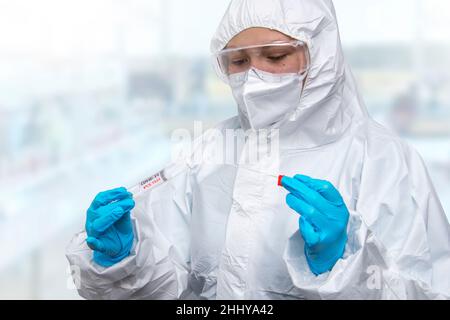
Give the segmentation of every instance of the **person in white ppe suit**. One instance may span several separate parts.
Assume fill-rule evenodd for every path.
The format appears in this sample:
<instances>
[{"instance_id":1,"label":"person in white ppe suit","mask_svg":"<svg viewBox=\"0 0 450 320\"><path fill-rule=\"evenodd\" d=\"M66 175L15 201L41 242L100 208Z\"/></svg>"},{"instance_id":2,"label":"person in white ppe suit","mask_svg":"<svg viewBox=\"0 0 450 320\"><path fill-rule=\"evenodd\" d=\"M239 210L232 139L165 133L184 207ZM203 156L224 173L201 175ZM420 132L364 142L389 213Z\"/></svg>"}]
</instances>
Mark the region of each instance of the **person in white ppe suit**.
<instances>
[{"instance_id":1,"label":"person in white ppe suit","mask_svg":"<svg viewBox=\"0 0 450 320\"><path fill-rule=\"evenodd\" d=\"M276 129L279 146L278 161L262 155L253 161L245 161L248 153L242 151L255 141L242 136L243 149L238 153L240 164L189 163L164 183L131 199L130 193L124 196L128 202L120 209L107 211L107 207L122 201L109 193L99 194L88 212L87 230L75 235L67 249L68 260L74 269L80 295L89 299L448 299L450 295L450 227L421 158L411 147L370 118L358 93L354 78L344 59L332 0L233 0L220 24L211 45L218 73L230 84L238 106L239 115L215 126L215 131ZM289 48L297 53L293 70L270 69L259 63L267 48ZM202 153L220 147L213 135L204 134ZM103 216L124 219L121 226L109 223L103 228L94 220ZM120 242L116 251L105 248L127 232L126 223L132 226L132 236ZM278 173L296 177L281 181L285 189L278 187L273 175ZM105 237L103 232L112 227L115 235ZM235 60L232 54L247 54ZM274 55L273 61L285 58ZM124 255L116 254L127 247Z\"/></svg>"}]
</instances>

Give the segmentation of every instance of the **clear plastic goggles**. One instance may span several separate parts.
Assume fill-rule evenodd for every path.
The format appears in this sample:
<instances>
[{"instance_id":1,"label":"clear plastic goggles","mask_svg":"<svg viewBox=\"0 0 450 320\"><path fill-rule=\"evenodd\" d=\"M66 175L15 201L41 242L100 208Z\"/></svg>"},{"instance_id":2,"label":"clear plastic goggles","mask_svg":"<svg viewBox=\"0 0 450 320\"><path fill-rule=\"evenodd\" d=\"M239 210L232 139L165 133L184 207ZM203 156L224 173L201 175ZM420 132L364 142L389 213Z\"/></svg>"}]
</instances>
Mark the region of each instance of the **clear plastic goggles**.
<instances>
[{"instance_id":1,"label":"clear plastic goggles","mask_svg":"<svg viewBox=\"0 0 450 320\"><path fill-rule=\"evenodd\" d=\"M310 66L310 58L307 46L303 41L296 40L289 42L276 42L268 44L226 49L222 50L213 57L216 59L216 68L221 79L228 83L230 76L245 73L253 68L273 74L290 74L294 73L302 75L308 71Z\"/></svg>"}]
</instances>

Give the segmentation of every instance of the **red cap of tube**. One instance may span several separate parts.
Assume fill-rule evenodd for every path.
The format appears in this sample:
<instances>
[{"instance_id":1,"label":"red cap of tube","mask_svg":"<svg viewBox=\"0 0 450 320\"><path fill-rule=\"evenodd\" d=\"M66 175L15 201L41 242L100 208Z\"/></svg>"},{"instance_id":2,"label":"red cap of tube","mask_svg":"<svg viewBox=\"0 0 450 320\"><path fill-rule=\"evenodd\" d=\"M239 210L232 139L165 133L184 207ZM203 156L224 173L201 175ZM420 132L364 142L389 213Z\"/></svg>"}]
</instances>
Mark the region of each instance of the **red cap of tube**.
<instances>
[{"instance_id":1,"label":"red cap of tube","mask_svg":"<svg viewBox=\"0 0 450 320\"><path fill-rule=\"evenodd\" d=\"M278 180L278 186L282 186L282 183L281 182L284 176L285 175L279 175Z\"/></svg>"}]
</instances>

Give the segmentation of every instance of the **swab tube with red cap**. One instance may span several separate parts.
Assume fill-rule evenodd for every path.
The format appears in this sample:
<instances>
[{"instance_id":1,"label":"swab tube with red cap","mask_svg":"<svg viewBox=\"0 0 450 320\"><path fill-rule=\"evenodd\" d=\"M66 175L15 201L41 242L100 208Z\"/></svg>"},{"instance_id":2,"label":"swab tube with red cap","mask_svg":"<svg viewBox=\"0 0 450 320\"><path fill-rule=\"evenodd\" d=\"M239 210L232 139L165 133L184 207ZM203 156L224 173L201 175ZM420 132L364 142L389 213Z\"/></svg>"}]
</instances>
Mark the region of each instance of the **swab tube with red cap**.
<instances>
[{"instance_id":1,"label":"swab tube with red cap","mask_svg":"<svg viewBox=\"0 0 450 320\"><path fill-rule=\"evenodd\" d=\"M178 164L173 164L160 171L145 179L140 182L132 187L128 188L128 191L132 193L135 197L136 196L146 191L154 188L175 177L186 170L190 166L186 163ZM239 167L240 168L245 170L249 170L255 172L273 177L278 179L278 186L282 186L281 180L285 175L279 175L271 174L253 169L244 167Z\"/></svg>"}]
</instances>

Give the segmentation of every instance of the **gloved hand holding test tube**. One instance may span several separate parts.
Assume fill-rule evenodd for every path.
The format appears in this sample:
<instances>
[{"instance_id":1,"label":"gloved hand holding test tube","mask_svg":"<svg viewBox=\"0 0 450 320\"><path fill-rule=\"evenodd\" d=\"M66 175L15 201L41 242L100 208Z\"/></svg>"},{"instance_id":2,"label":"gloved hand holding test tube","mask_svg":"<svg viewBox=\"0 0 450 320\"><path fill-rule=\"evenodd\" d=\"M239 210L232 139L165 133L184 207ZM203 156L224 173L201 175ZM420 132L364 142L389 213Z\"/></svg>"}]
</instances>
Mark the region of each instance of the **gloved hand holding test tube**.
<instances>
[{"instance_id":1,"label":"gloved hand holding test tube","mask_svg":"<svg viewBox=\"0 0 450 320\"><path fill-rule=\"evenodd\" d=\"M135 205L134 198L153 188L158 186L184 172L188 166L186 163L175 163L160 171L132 187L127 189L123 187L101 192L96 196L88 210L85 227L87 235L86 242L89 247L94 251L93 258L96 263L104 267L109 267L119 262L129 255L133 244L134 238L133 229L131 219L131 212Z\"/></svg>"},{"instance_id":2,"label":"gloved hand holding test tube","mask_svg":"<svg viewBox=\"0 0 450 320\"><path fill-rule=\"evenodd\" d=\"M278 185L285 188L289 193L286 198L286 202L288 206L300 215L299 220L299 229L305 243L304 250L306 259L312 272L317 275L324 273L332 269L336 262L343 256L347 240L347 234L346 230L349 219L349 212L339 191L328 181L316 179L303 175L297 174L293 178L280 175L278 179Z\"/></svg>"},{"instance_id":3,"label":"gloved hand holding test tube","mask_svg":"<svg viewBox=\"0 0 450 320\"><path fill-rule=\"evenodd\" d=\"M160 171L143 180L137 184L127 189L120 188L103 192L96 196L88 212L88 217L86 227L88 234L87 242L90 248L95 251L94 256L94 260L99 264L106 267L113 265L128 255L131 248L134 237L131 224L130 213L134 206L134 199L145 192L157 187L174 178L185 171L190 167L187 162L172 164ZM283 176L265 172L242 165L233 164L233 166L240 170L246 170L273 177L275 182L280 186L284 187L292 193L297 194L295 187L288 182L294 179ZM306 243L310 244L311 232L307 233L301 232L305 239ZM292 205L288 200L288 205L302 215L302 208ZM301 230L309 230L304 228L305 222L301 220ZM346 237L342 242L345 244Z\"/></svg>"}]
</instances>

